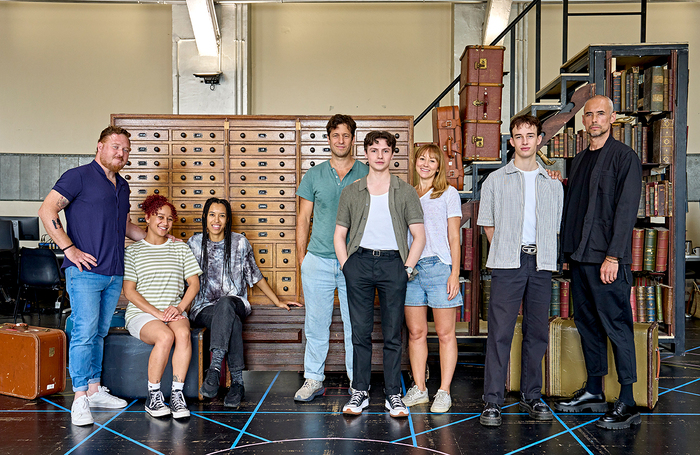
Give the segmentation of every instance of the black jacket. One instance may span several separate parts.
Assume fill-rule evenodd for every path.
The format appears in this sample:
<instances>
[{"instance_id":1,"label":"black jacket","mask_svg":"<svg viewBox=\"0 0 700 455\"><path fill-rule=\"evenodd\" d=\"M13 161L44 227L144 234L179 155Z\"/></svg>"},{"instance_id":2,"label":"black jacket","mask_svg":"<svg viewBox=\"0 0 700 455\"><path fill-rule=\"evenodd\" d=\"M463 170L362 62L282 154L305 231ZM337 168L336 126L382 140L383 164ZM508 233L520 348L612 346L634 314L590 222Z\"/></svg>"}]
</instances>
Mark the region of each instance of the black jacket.
<instances>
[{"instance_id":1,"label":"black jacket","mask_svg":"<svg viewBox=\"0 0 700 455\"><path fill-rule=\"evenodd\" d=\"M591 173L589 185L589 202L586 212L582 229L581 242L570 256L572 260L587 263L602 263L605 259L606 255L619 258L619 264L632 264L631 239L640 201L642 182L642 170L640 161L636 153L628 146L616 140L610 135L602 148ZM562 225L562 233L567 229L575 229L580 227L567 225L566 215L568 204L576 202L570 200L571 191L568 191L565 200ZM571 165L570 178L575 175L582 159L589 149L586 149L575 157Z\"/></svg>"}]
</instances>

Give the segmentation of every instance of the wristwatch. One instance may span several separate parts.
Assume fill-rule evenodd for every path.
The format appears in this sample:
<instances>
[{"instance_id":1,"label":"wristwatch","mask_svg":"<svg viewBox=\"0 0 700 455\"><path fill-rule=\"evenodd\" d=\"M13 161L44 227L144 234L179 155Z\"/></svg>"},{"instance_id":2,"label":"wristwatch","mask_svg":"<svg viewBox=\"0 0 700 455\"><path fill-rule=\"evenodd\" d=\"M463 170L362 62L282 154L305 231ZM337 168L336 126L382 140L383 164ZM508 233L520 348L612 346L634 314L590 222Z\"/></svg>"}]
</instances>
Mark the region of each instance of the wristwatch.
<instances>
[{"instance_id":1,"label":"wristwatch","mask_svg":"<svg viewBox=\"0 0 700 455\"><path fill-rule=\"evenodd\" d=\"M413 267L407 266L405 266L405 268L406 272L410 275L412 275L414 270Z\"/></svg>"}]
</instances>

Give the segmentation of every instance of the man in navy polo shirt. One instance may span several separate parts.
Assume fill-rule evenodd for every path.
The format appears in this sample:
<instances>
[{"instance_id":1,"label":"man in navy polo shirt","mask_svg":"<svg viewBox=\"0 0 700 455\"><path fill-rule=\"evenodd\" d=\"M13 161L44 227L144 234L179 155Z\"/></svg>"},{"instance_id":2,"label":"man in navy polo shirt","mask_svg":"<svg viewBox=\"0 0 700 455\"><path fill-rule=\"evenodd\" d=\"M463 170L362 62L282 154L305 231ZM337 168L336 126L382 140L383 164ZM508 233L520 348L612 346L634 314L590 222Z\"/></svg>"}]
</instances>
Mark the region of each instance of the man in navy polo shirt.
<instances>
[{"instance_id":1,"label":"man in navy polo shirt","mask_svg":"<svg viewBox=\"0 0 700 455\"><path fill-rule=\"evenodd\" d=\"M103 354L103 340L107 333L121 292L124 269L124 236L137 240L145 238L145 232L129 220L129 185L118 173L126 165L130 150L130 133L122 128L110 126L101 132L94 162L68 170L61 176L40 207L39 215L48 234L64 252L65 258L62 266L65 270L66 284L71 301L73 326L69 351L69 370L75 395L71 411L72 424L77 425L89 425L94 423L89 407L121 408L126 406L126 401L108 394L108 389L100 385ZM66 234L59 217L60 210L64 210L68 227Z\"/></svg>"}]
</instances>

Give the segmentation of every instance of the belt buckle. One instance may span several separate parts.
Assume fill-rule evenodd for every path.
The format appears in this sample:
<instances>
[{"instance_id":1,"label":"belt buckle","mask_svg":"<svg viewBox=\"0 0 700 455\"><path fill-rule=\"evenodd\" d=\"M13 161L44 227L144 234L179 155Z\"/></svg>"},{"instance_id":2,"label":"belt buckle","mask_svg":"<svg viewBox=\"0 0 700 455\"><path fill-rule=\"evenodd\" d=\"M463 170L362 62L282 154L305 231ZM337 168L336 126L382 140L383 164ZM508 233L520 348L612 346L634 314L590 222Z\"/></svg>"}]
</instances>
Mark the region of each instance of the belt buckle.
<instances>
[{"instance_id":1,"label":"belt buckle","mask_svg":"<svg viewBox=\"0 0 700 455\"><path fill-rule=\"evenodd\" d=\"M522 245L522 247L521 248L524 253L530 255L534 255L538 252L537 251L536 245Z\"/></svg>"},{"instance_id":2,"label":"belt buckle","mask_svg":"<svg viewBox=\"0 0 700 455\"><path fill-rule=\"evenodd\" d=\"M372 250L372 255L377 257L381 256L381 251L379 250Z\"/></svg>"}]
</instances>

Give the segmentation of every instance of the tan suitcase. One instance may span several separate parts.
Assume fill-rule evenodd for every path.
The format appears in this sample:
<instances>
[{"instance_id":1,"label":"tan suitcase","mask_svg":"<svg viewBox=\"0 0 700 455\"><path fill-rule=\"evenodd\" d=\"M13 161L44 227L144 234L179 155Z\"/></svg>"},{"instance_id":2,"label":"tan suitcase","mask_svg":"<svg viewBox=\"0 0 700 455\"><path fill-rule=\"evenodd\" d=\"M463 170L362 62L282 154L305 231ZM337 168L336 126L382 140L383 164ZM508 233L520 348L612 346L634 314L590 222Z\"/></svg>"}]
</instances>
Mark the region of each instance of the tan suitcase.
<instances>
[{"instance_id":1,"label":"tan suitcase","mask_svg":"<svg viewBox=\"0 0 700 455\"><path fill-rule=\"evenodd\" d=\"M514 331L514 334L511 346L510 357L508 367L508 371L506 379L506 390L509 392L513 392L520 391L521 367L522 343L523 339L522 328L522 316L518 316ZM546 380L545 357L543 357L542 364L542 388L541 393L545 396L546 388Z\"/></svg>"},{"instance_id":2,"label":"tan suitcase","mask_svg":"<svg viewBox=\"0 0 700 455\"><path fill-rule=\"evenodd\" d=\"M585 382L587 375L579 334L573 320L556 318L550 322L549 345L546 356L547 396L572 396ZM660 355L658 347L658 323L634 323L635 350L637 370L637 380L633 388L635 400L638 406L644 406L652 410L658 400L658 384L660 361ZM619 385L610 342L608 342L608 374L604 378L603 388L608 402L613 402L619 395Z\"/></svg>"},{"instance_id":3,"label":"tan suitcase","mask_svg":"<svg viewBox=\"0 0 700 455\"><path fill-rule=\"evenodd\" d=\"M5 323L0 328L0 365L2 365L2 374L0 374L0 393L20 398L31 399L64 391L66 380L66 334L61 330L29 326L25 324L17 324Z\"/></svg>"}]
</instances>

